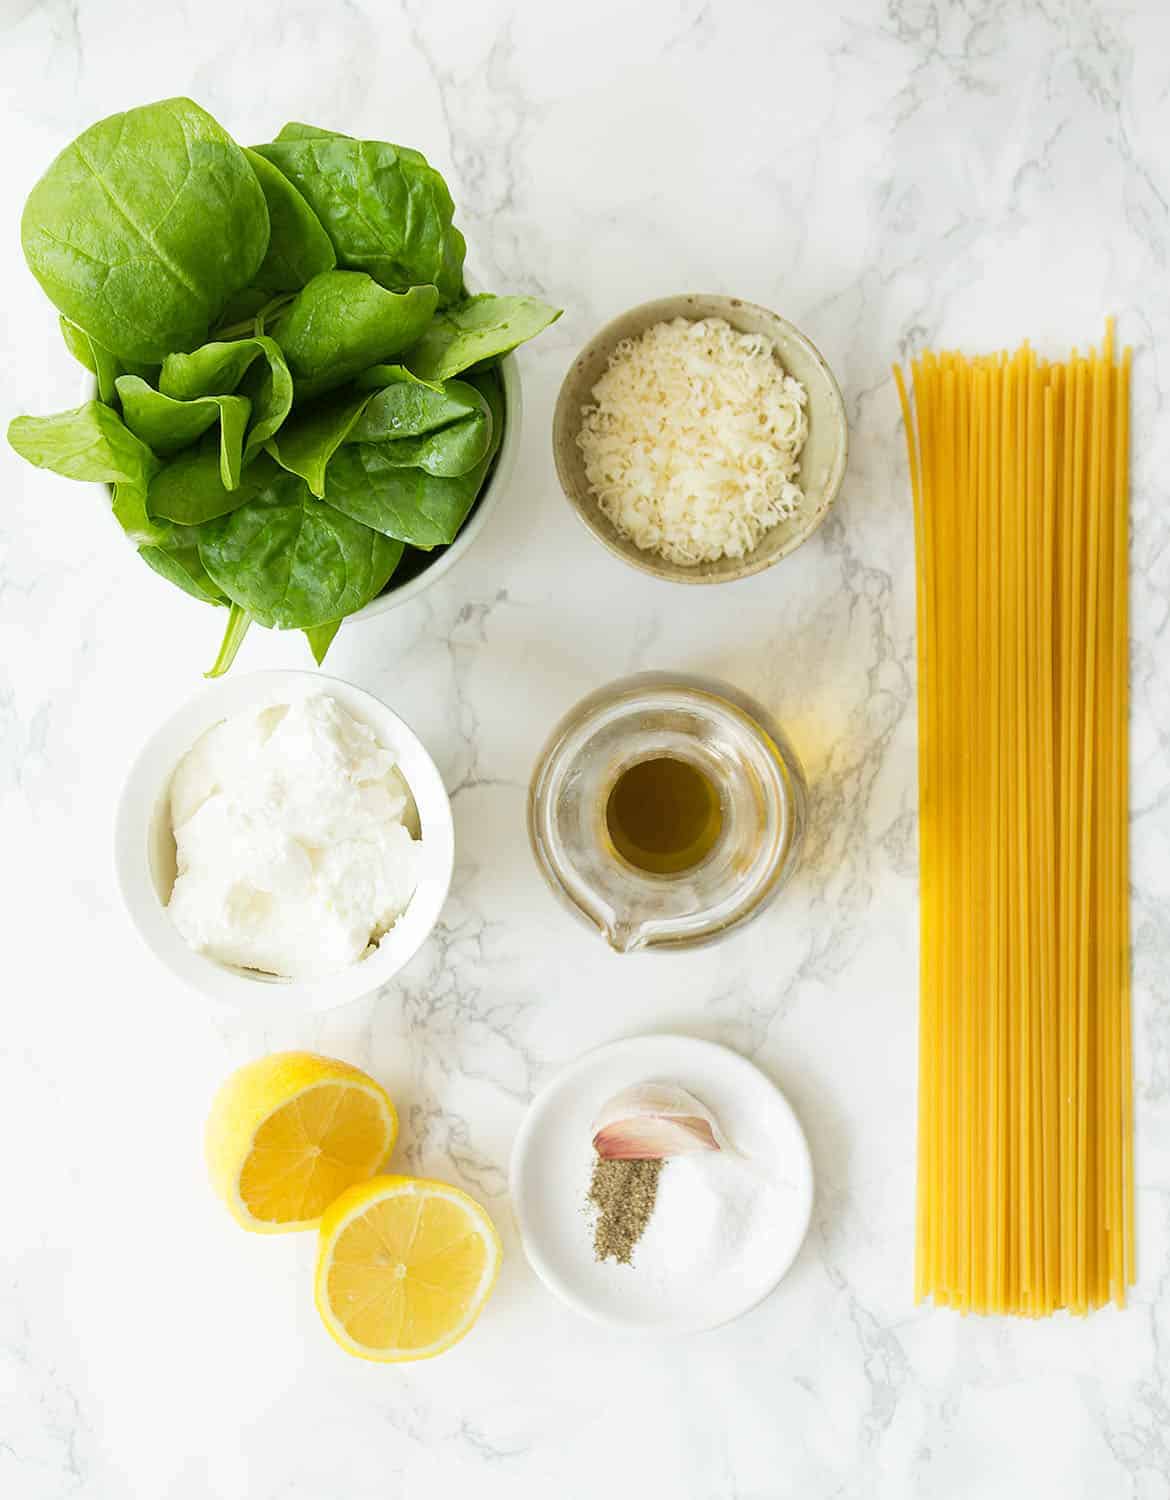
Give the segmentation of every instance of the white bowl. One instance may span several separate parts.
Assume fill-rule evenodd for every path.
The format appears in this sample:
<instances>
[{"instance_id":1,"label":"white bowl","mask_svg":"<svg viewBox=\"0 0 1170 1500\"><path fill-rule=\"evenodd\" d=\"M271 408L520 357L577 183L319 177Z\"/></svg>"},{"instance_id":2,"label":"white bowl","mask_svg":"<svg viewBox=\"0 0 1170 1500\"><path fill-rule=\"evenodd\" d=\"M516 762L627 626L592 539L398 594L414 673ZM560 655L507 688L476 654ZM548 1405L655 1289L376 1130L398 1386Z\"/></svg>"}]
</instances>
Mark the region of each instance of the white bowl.
<instances>
[{"instance_id":1,"label":"white bowl","mask_svg":"<svg viewBox=\"0 0 1170 1500\"><path fill-rule=\"evenodd\" d=\"M206 997L227 1002L245 1012L325 1011L363 996L393 978L415 954L435 926L448 891L454 865L454 832L450 803L435 763L413 731L378 698L348 683L317 671L265 671L217 680L165 722L144 747L130 769L116 815L115 854L118 881L127 910L145 943L170 972ZM191 949L174 925L166 907L175 876L175 845L170 821L169 790L175 766L199 736L229 716L245 710L292 702L324 691L373 730L382 746L393 751L417 807L422 841L419 881L408 908L373 951L350 967L335 974L304 980L284 980L226 966Z\"/></svg>"},{"instance_id":2,"label":"white bowl","mask_svg":"<svg viewBox=\"0 0 1170 1500\"><path fill-rule=\"evenodd\" d=\"M806 1140L796 1115L777 1087L748 1059L720 1045L695 1038L664 1034L625 1039L596 1049L562 1070L533 1101L513 1145L510 1167L510 1187L515 1217L527 1258L539 1277L560 1299L587 1317L631 1332L659 1336L696 1333L737 1319L769 1295L793 1264L808 1229L813 1201L813 1168ZM593 1121L604 1104L617 1093L643 1081L678 1083L711 1109L736 1153L742 1153L768 1183L776 1209L757 1256L745 1264L717 1269L700 1265L667 1277L640 1263L636 1246L631 1267L595 1261L585 1197L595 1157L592 1146Z\"/></svg>"}]
</instances>

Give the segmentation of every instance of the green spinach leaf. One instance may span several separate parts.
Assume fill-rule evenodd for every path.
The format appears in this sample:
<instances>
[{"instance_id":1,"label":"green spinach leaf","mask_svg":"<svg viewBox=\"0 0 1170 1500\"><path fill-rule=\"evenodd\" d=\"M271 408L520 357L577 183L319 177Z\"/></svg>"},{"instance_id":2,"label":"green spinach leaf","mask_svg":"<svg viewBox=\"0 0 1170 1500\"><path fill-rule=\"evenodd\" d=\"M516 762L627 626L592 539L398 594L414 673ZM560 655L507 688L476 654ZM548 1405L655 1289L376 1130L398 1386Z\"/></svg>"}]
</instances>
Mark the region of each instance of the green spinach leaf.
<instances>
[{"instance_id":1,"label":"green spinach leaf","mask_svg":"<svg viewBox=\"0 0 1170 1500\"><path fill-rule=\"evenodd\" d=\"M392 291L425 284L436 285L443 305L461 296L465 242L452 222L454 207L444 180L419 152L379 141L364 141L302 125L286 125L275 142L254 148L289 179L309 203L331 239L341 267L364 272Z\"/></svg>"},{"instance_id":2,"label":"green spinach leaf","mask_svg":"<svg viewBox=\"0 0 1170 1500\"><path fill-rule=\"evenodd\" d=\"M422 379L442 381L509 352L536 335L560 317L561 311L533 298L484 294L470 297L438 313L416 346L407 352L403 362Z\"/></svg>"},{"instance_id":3,"label":"green spinach leaf","mask_svg":"<svg viewBox=\"0 0 1170 1500\"><path fill-rule=\"evenodd\" d=\"M354 377L353 384L355 388L373 391L382 389L391 384L403 384L423 387L433 392L442 392L442 383L423 380L400 363L387 364L383 363L369 367Z\"/></svg>"},{"instance_id":4,"label":"green spinach leaf","mask_svg":"<svg viewBox=\"0 0 1170 1500\"><path fill-rule=\"evenodd\" d=\"M419 468L401 468L388 456L397 445L393 443L357 443L341 448L326 473L325 501L347 515L380 532L424 550L452 543L472 508L498 450L506 420L501 387L496 379L477 377L476 388L486 400L491 412L490 441L486 454L474 468L456 477L435 476Z\"/></svg>"},{"instance_id":5,"label":"green spinach leaf","mask_svg":"<svg viewBox=\"0 0 1170 1500\"><path fill-rule=\"evenodd\" d=\"M329 649L342 623L340 619L315 627L310 627L304 631L315 661L318 666L322 665Z\"/></svg>"},{"instance_id":6,"label":"green spinach leaf","mask_svg":"<svg viewBox=\"0 0 1170 1500\"><path fill-rule=\"evenodd\" d=\"M313 494L319 498L324 494L326 469L335 452L345 442L367 406L375 397L369 392L346 392L331 400L317 403L285 424L267 445L267 450L280 466L304 479Z\"/></svg>"},{"instance_id":7,"label":"green spinach leaf","mask_svg":"<svg viewBox=\"0 0 1170 1500\"><path fill-rule=\"evenodd\" d=\"M336 138L350 141L355 138L344 133L323 128L300 122L287 122L278 133L275 139L278 143L289 141Z\"/></svg>"},{"instance_id":8,"label":"green spinach leaf","mask_svg":"<svg viewBox=\"0 0 1170 1500\"><path fill-rule=\"evenodd\" d=\"M439 296L433 286L416 286L403 293L390 292L362 272L332 271L319 275L297 294L280 321L276 337L294 377L297 399L305 399L335 389L366 368L386 360L415 342L429 323Z\"/></svg>"},{"instance_id":9,"label":"green spinach leaf","mask_svg":"<svg viewBox=\"0 0 1170 1500\"><path fill-rule=\"evenodd\" d=\"M432 475L448 477L463 475L481 462L490 447L492 432L492 415L485 398L473 387L465 382L450 381L439 398L432 398L432 422L418 434L406 434L402 423L394 417L392 398L407 387L392 385L372 398L348 436L348 441L379 444L385 461L394 467L418 467ZM438 415L443 405L450 414L444 421Z\"/></svg>"},{"instance_id":10,"label":"green spinach leaf","mask_svg":"<svg viewBox=\"0 0 1170 1500\"><path fill-rule=\"evenodd\" d=\"M153 517L187 526L196 526L236 510L264 489L278 471L268 456L263 453L242 472L235 487L229 489L223 479L219 440L210 432L199 443L180 452L154 475L148 488L147 503Z\"/></svg>"},{"instance_id":11,"label":"green spinach leaf","mask_svg":"<svg viewBox=\"0 0 1170 1500\"><path fill-rule=\"evenodd\" d=\"M229 491L239 485L243 459L244 439L252 404L246 397L237 395L207 396L181 401L163 394L137 376L119 376L116 385L126 426L161 458L165 458L192 444L214 425L219 424L219 467L223 484Z\"/></svg>"},{"instance_id":12,"label":"green spinach leaf","mask_svg":"<svg viewBox=\"0 0 1170 1500\"><path fill-rule=\"evenodd\" d=\"M477 393L465 384L451 382L446 386L420 381L402 366L380 365L362 373L354 382L355 388L372 392L373 396L363 415L360 433L355 433L355 440L376 441L419 436L460 421L476 413L481 403Z\"/></svg>"},{"instance_id":13,"label":"green spinach leaf","mask_svg":"<svg viewBox=\"0 0 1170 1500\"><path fill-rule=\"evenodd\" d=\"M269 208L269 248L251 286L236 294L223 309L219 322L225 324L254 317L280 293L299 290L323 272L328 272L339 263L330 239L317 216L290 180L269 161L246 145L245 152Z\"/></svg>"},{"instance_id":14,"label":"green spinach leaf","mask_svg":"<svg viewBox=\"0 0 1170 1500\"><path fill-rule=\"evenodd\" d=\"M162 365L158 386L161 393L179 401L193 401L205 396L237 393L251 401L251 413L242 460L246 466L285 421L293 406L293 380L280 346L269 336L257 336L231 341L213 341L189 353L170 354Z\"/></svg>"},{"instance_id":15,"label":"green spinach leaf","mask_svg":"<svg viewBox=\"0 0 1170 1500\"><path fill-rule=\"evenodd\" d=\"M59 311L86 330L102 347L125 359L157 364L171 351L196 346L233 293L253 280L268 247L268 214L262 190L242 150L204 109L181 97L116 114L92 126L61 152L29 194L22 220L22 244L29 267Z\"/></svg>"},{"instance_id":16,"label":"green spinach leaf","mask_svg":"<svg viewBox=\"0 0 1170 1500\"><path fill-rule=\"evenodd\" d=\"M117 413L100 401L91 401L77 408L45 417L21 416L14 418L8 428L8 442L26 461L72 479L114 484L123 482L146 485L159 463L148 447L130 431Z\"/></svg>"},{"instance_id":17,"label":"green spinach leaf","mask_svg":"<svg viewBox=\"0 0 1170 1500\"><path fill-rule=\"evenodd\" d=\"M252 622L251 615L234 602L230 606L226 627L216 659L211 669L203 675L208 678L216 678L225 674L231 667Z\"/></svg>"},{"instance_id":18,"label":"green spinach leaf","mask_svg":"<svg viewBox=\"0 0 1170 1500\"><path fill-rule=\"evenodd\" d=\"M201 528L199 551L204 567L228 597L267 627L302 629L325 625L359 609L382 590L402 555L402 546L360 524L312 496L304 480L282 471L254 498L238 510Z\"/></svg>"},{"instance_id":19,"label":"green spinach leaf","mask_svg":"<svg viewBox=\"0 0 1170 1500\"><path fill-rule=\"evenodd\" d=\"M122 368L120 361L92 339L85 331L62 315L58 320L64 341L73 357L96 377L99 399L107 405L114 405L117 399L115 381Z\"/></svg>"},{"instance_id":20,"label":"green spinach leaf","mask_svg":"<svg viewBox=\"0 0 1170 1500\"><path fill-rule=\"evenodd\" d=\"M172 549L154 545L141 545L138 550L140 557L158 574L193 597L203 602L218 606L227 604L226 597L210 578L199 559L198 548L194 542Z\"/></svg>"}]
</instances>

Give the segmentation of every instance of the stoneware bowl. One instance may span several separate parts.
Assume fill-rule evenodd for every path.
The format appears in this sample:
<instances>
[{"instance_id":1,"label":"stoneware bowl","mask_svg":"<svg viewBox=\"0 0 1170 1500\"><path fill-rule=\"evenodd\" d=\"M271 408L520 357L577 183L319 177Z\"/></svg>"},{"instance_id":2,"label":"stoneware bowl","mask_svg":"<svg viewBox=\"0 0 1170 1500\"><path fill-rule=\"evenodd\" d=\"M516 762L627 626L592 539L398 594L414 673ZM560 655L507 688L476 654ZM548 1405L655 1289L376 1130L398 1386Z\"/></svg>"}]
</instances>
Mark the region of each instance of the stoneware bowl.
<instances>
[{"instance_id":1,"label":"stoneware bowl","mask_svg":"<svg viewBox=\"0 0 1170 1500\"><path fill-rule=\"evenodd\" d=\"M432 932L448 892L454 861L453 823L449 800L435 763L411 729L381 700L350 684L315 671L266 671L217 680L167 720L149 741L131 766L116 816L115 851L117 879L128 912L143 941L172 975L205 997L256 1015L329 1010L370 993L398 973ZM176 852L170 817L170 782L177 763L200 735L234 713L292 701L325 692L373 730L382 745L394 751L400 771L413 796L423 845L419 885L404 913L368 956L334 974L306 980L284 980L221 964L191 949L173 924L166 909L176 872Z\"/></svg>"},{"instance_id":2,"label":"stoneware bowl","mask_svg":"<svg viewBox=\"0 0 1170 1500\"><path fill-rule=\"evenodd\" d=\"M583 523L611 552L639 570L664 580L688 584L708 584L732 581L763 571L795 551L820 526L837 496L847 465L848 436L845 409L839 386L823 357L810 340L788 321L766 308L739 299L714 295L684 294L640 304L607 324L577 356L563 382L554 414L553 439L555 464L564 493ZM639 336L651 326L680 316L692 321L718 316L742 332L763 334L773 342L785 371L804 385L808 394L808 436L801 456L800 483L806 496L798 514L773 526L749 555L686 567L669 561L621 536L591 495L578 442L582 408L590 403L592 391L620 340Z\"/></svg>"}]
</instances>

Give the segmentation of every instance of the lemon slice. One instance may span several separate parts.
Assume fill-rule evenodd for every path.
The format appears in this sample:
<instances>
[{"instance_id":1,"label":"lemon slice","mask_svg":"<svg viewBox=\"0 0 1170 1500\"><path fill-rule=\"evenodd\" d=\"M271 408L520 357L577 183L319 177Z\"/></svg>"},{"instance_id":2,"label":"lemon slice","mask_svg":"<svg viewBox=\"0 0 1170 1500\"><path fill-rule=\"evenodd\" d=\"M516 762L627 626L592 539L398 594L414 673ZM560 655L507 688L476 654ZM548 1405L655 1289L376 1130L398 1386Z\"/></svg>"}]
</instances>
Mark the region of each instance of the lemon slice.
<instances>
[{"instance_id":1,"label":"lemon slice","mask_svg":"<svg viewBox=\"0 0 1170 1500\"><path fill-rule=\"evenodd\" d=\"M495 1283L502 1255L501 1244L487 1212L464 1192L440 1182L382 1175L352 1187L327 1209L321 1221L315 1288L317 1307L328 1331L346 1352L371 1360L398 1362L425 1359L441 1353L463 1338L476 1321Z\"/></svg>"},{"instance_id":2,"label":"lemon slice","mask_svg":"<svg viewBox=\"0 0 1170 1500\"><path fill-rule=\"evenodd\" d=\"M290 1232L314 1227L329 1204L348 1188L371 1177L385 1162L397 1140L398 1118L387 1092L363 1072L341 1061L306 1052L275 1053L240 1068L225 1081L214 1100L206 1129L206 1151L212 1184L240 1225L258 1233Z\"/></svg>"}]
</instances>

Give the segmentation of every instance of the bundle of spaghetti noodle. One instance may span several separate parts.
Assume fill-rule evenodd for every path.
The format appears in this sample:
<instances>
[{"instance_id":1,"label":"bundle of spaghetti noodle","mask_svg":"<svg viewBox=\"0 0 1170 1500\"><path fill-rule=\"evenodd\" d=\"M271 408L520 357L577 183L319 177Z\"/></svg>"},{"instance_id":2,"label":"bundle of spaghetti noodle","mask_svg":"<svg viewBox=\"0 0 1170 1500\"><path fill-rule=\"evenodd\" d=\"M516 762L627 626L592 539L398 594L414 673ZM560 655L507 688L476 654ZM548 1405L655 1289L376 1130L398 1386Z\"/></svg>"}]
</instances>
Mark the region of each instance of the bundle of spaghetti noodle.
<instances>
[{"instance_id":1,"label":"bundle of spaghetti noodle","mask_svg":"<svg viewBox=\"0 0 1170 1500\"><path fill-rule=\"evenodd\" d=\"M964 1311L1042 1315L1063 1307L1082 1314L1111 1300L1122 1306L1134 1273L1132 1114L1128 907L1128 478L1130 349L1117 359L1110 320L1102 350L1047 364L1026 344L1012 355L924 354L912 363L913 406L899 369L895 374L906 426L916 529L921 871L921 972L916 1296Z\"/></svg>"}]
</instances>

